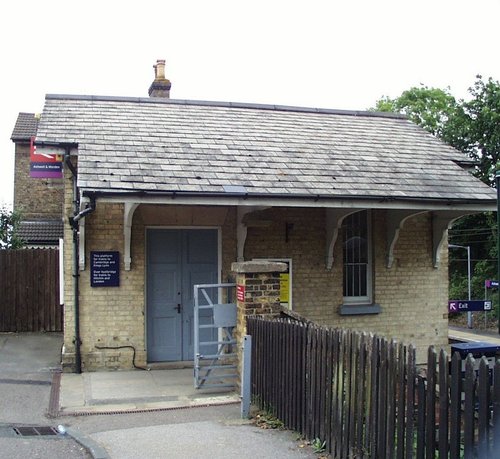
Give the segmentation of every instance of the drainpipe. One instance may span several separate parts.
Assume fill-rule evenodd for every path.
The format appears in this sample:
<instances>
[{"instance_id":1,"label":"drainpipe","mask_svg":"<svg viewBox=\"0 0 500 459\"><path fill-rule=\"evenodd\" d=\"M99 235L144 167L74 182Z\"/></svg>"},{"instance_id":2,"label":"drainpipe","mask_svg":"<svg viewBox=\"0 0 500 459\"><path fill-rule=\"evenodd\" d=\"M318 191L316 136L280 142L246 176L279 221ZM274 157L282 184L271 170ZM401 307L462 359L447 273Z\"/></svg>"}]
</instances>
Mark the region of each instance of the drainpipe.
<instances>
[{"instance_id":1,"label":"drainpipe","mask_svg":"<svg viewBox=\"0 0 500 459\"><path fill-rule=\"evenodd\" d=\"M81 350L80 327L79 297L79 274L78 255L79 251L78 228L72 225L73 231L73 276L74 298L74 328L75 326L74 334L75 356L75 372L80 375L82 371L81 358ZM76 180L74 177L74 181L76 184Z\"/></svg>"},{"instance_id":2,"label":"drainpipe","mask_svg":"<svg viewBox=\"0 0 500 459\"><path fill-rule=\"evenodd\" d=\"M77 183L77 171L71 162L69 147L66 150L64 161L66 165L70 170L72 174L73 190L73 216L69 218L69 222L73 230L73 276L74 298L74 312L75 320L74 324L75 328L74 332L75 334L74 342L75 348L75 371L78 375L82 372L81 353L80 324L79 297L79 267L78 263L79 243L79 220L95 210L95 198L91 198L90 206L79 212L79 199Z\"/></svg>"},{"instance_id":3,"label":"drainpipe","mask_svg":"<svg viewBox=\"0 0 500 459\"><path fill-rule=\"evenodd\" d=\"M79 226L78 222L87 215L95 211L95 206L96 206L94 197L92 197L89 204L85 209L78 213L75 209L75 214L74 216L69 218L69 219L70 224L74 230L78 231L79 227ZM79 206L79 202L77 202L77 206Z\"/></svg>"}]
</instances>

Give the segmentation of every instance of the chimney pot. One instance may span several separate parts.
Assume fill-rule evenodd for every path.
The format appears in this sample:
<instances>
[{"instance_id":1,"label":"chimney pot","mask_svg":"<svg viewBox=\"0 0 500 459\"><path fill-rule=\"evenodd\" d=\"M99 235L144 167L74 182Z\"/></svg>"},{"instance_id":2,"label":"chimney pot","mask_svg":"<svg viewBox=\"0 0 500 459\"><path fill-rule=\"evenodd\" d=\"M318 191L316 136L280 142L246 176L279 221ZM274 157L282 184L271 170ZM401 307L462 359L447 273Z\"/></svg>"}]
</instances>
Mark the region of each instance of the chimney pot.
<instances>
[{"instance_id":1,"label":"chimney pot","mask_svg":"<svg viewBox=\"0 0 500 459\"><path fill-rule=\"evenodd\" d=\"M157 64L153 66L155 70L155 79L165 79L165 60L157 60Z\"/></svg>"},{"instance_id":2,"label":"chimney pot","mask_svg":"<svg viewBox=\"0 0 500 459\"><path fill-rule=\"evenodd\" d=\"M155 78L150 87L148 92L150 97L166 98L170 98L170 93L171 83L165 76L165 60L158 59L156 64L153 66L155 73Z\"/></svg>"}]
</instances>

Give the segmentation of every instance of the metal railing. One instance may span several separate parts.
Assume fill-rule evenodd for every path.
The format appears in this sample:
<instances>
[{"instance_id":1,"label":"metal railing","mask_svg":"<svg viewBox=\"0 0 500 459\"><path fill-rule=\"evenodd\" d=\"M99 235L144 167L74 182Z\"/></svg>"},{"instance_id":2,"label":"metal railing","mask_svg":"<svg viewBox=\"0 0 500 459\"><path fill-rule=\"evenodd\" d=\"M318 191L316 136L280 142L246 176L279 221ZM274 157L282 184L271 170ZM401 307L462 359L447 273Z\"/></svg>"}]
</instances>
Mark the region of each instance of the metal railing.
<instances>
[{"instance_id":1,"label":"metal railing","mask_svg":"<svg viewBox=\"0 0 500 459\"><path fill-rule=\"evenodd\" d=\"M232 283L222 283L220 284L202 284L194 286L194 385L196 389L209 388L231 388L236 386L238 376L236 361L237 357L236 348L236 340L233 333L236 327L236 304L229 300L234 296L233 291L236 285Z\"/></svg>"}]
</instances>

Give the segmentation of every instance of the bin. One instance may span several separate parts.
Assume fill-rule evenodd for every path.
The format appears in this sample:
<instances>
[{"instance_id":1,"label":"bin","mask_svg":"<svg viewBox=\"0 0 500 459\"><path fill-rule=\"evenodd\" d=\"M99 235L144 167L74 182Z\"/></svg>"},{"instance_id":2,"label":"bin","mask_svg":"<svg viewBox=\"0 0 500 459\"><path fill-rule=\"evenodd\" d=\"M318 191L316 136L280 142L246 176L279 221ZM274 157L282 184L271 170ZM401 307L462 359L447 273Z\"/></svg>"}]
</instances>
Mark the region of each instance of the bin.
<instances>
[{"instance_id":1,"label":"bin","mask_svg":"<svg viewBox=\"0 0 500 459\"><path fill-rule=\"evenodd\" d=\"M466 343L456 343L451 345L451 349L452 353L457 352L461 355L462 359L466 359L467 355L470 353L475 358L480 358L483 356L494 359L498 352L500 354L500 346L485 342L468 342Z\"/></svg>"},{"instance_id":2,"label":"bin","mask_svg":"<svg viewBox=\"0 0 500 459\"><path fill-rule=\"evenodd\" d=\"M496 345L486 342L478 342L456 343L451 345L452 354L458 352L462 359L462 371L465 371L465 360L468 354L472 354L475 360L474 369L478 372L480 359L484 356L487 358L488 362L490 377L492 376L492 370L497 356L500 356L500 345Z\"/></svg>"}]
</instances>

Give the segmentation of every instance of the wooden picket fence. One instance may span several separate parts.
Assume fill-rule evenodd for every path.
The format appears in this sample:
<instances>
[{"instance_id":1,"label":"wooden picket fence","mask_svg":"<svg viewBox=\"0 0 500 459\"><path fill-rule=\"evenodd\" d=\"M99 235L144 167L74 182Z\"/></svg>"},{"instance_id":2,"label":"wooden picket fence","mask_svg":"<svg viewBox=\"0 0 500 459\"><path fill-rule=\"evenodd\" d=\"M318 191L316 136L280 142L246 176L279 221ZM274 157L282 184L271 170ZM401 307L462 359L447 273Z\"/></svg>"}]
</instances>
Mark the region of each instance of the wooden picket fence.
<instances>
[{"instance_id":1,"label":"wooden picket fence","mask_svg":"<svg viewBox=\"0 0 500 459\"><path fill-rule=\"evenodd\" d=\"M251 316L247 322L247 331L252 337L252 396L255 404L279 418L287 428L297 431L307 439L316 443L325 443L325 448L335 458L480 458L497 457L500 450L500 359L490 369L485 356L478 363L469 354L465 363L457 352L450 360L444 349L438 353L433 347L429 347L427 367L423 370L417 367L413 347L368 334L339 329L333 329L287 319L267 320Z\"/></svg>"},{"instance_id":2,"label":"wooden picket fence","mask_svg":"<svg viewBox=\"0 0 500 459\"><path fill-rule=\"evenodd\" d=\"M28 332L51 331L62 331L62 307L59 303L59 249L29 249L11 250L1 249L0 254L0 332Z\"/></svg>"}]
</instances>

